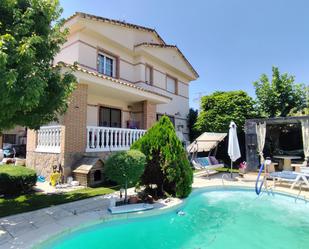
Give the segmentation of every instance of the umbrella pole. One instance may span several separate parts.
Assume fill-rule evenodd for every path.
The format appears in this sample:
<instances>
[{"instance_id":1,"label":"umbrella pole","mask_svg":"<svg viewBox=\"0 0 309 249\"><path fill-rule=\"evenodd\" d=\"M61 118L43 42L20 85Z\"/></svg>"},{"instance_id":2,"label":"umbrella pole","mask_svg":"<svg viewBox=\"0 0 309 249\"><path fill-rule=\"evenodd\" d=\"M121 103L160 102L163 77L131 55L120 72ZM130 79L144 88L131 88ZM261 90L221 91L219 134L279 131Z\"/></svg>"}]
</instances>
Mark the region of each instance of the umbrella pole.
<instances>
[{"instance_id":1,"label":"umbrella pole","mask_svg":"<svg viewBox=\"0 0 309 249\"><path fill-rule=\"evenodd\" d=\"M233 165L233 161L231 159L231 167L230 172L231 180L233 178L232 171Z\"/></svg>"}]
</instances>

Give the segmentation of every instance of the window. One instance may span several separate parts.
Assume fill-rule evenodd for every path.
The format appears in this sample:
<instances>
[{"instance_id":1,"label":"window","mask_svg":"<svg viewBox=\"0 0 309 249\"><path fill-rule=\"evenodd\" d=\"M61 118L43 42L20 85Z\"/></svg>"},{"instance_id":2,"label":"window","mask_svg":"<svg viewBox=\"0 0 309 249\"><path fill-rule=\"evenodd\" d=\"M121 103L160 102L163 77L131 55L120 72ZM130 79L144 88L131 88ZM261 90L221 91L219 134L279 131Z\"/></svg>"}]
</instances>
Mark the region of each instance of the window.
<instances>
[{"instance_id":1,"label":"window","mask_svg":"<svg viewBox=\"0 0 309 249\"><path fill-rule=\"evenodd\" d=\"M3 134L3 143L11 144L15 144L16 142L16 134Z\"/></svg>"},{"instance_id":2,"label":"window","mask_svg":"<svg viewBox=\"0 0 309 249\"><path fill-rule=\"evenodd\" d=\"M145 71L145 82L150 85L153 83L153 68L151 66L147 65L146 64Z\"/></svg>"},{"instance_id":3,"label":"window","mask_svg":"<svg viewBox=\"0 0 309 249\"><path fill-rule=\"evenodd\" d=\"M168 117L175 127L175 118L172 116L165 114L157 114L157 122L163 115L164 117L164 115Z\"/></svg>"},{"instance_id":4,"label":"window","mask_svg":"<svg viewBox=\"0 0 309 249\"><path fill-rule=\"evenodd\" d=\"M121 128L121 110L113 108L104 107L100 107L99 114L99 126L108 127L116 127Z\"/></svg>"},{"instance_id":5,"label":"window","mask_svg":"<svg viewBox=\"0 0 309 249\"><path fill-rule=\"evenodd\" d=\"M177 86L176 87L177 82L176 84L176 79L169 76L167 76L167 91L172 93L176 94Z\"/></svg>"},{"instance_id":6,"label":"window","mask_svg":"<svg viewBox=\"0 0 309 249\"><path fill-rule=\"evenodd\" d=\"M115 58L112 57L108 55L101 53L99 54L98 55L98 72L102 74L104 74L111 77L115 77Z\"/></svg>"}]
</instances>

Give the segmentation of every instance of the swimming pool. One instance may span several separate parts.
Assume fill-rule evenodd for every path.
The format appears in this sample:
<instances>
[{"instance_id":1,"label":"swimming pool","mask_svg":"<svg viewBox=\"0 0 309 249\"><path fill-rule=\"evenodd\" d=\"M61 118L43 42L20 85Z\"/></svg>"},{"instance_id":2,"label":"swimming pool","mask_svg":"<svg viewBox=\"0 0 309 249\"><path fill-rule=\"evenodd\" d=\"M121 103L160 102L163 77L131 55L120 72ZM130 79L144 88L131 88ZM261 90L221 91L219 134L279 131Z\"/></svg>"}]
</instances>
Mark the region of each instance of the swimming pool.
<instances>
[{"instance_id":1,"label":"swimming pool","mask_svg":"<svg viewBox=\"0 0 309 249\"><path fill-rule=\"evenodd\" d=\"M309 247L309 204L302 200L295 202L295 198L279 194L256 196L253 190L241 189L232 189L228 190L218 189L207 189L192 194L179 209L183 210L186 215L178 215L175 209L158 215L105 222L75 231L48 241L36 248L45 249L83 249L87 248L102 249L109 248L118 249L123 248L146 249L198 249L207 248L214 249L235 248L240 249L244 248L249 249L277 248L284 249L304 249Z\"/></svg>"}]
</instances>

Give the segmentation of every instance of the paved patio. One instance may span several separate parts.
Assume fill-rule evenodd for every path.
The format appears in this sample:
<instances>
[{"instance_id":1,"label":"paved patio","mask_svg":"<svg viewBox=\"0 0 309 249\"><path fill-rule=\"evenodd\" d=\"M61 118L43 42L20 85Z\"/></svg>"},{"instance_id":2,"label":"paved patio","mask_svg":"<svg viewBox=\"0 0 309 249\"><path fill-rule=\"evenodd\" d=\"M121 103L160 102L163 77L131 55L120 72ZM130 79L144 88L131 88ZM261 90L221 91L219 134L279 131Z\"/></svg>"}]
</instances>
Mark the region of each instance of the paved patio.
<instances>
[{"instance_id":1,"label":"paved patio","mask_svg":"<svg viewBox=\"0 0 309 249\"><path fill-rule=\"evenodd\" d=\"M11 216L0 219L0 249L24 249L31 248L35 245L43 241L64 231L69 231L85 225L104 221L105 220L121 218L127 218L141 215L142 214L129 214L113 216L108 212L109 200L112 195L105 195L65 204L21 214ZM222 174L217 174L207 178L204 176L194 177L193 188L200 188L210 186L225 186L254 187L256 174L246 175L244 179L237 177L238 181L232 181L222 180ZM155 204L156 211L160 212L164 209L181 204L181 200L177 199L170 199L167 201L161 201ZM300 194L298 188L293 190L289 189L289 185L283 186L276 186L275 191L296 195ZM309 191L302 190L300 197L305 198L309 201ZM156 212L144 213L142 215L148 215ZM272 183L270 180L269 184L271 187ZM118 196L118 193L113 194Z\"/></svg>"}]
</instances>

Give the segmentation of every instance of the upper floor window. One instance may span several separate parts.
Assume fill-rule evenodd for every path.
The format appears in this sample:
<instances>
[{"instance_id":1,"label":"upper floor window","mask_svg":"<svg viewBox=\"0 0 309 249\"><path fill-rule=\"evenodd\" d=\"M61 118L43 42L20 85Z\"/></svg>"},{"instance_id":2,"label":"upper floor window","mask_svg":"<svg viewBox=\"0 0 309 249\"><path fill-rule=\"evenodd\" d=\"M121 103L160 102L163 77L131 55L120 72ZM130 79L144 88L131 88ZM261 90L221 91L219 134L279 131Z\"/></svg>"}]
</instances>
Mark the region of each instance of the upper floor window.
<instances>
[{"instance_id":1,"label":"upper floor window","mask_svg":"<svg viewBox=\"0 0 309 249\"><path fill-rule=\"evenodd\" d=\"M167 76L167 80L166 85L167 91L172 93L175 94L176 94L177 90L177 81L176 79L169 76Z\"/></svg>"},{"instance_id":2,"label":"upper floor window","mask_svg":"<svg viewBox=\"0 0 309 249\"><path fill-rule=\"evenodd\" d=\"M145 71L145 83L150 84L148 85L152 85L153 81L153 68L151 66L147 65L146 64Z\"/></svg>"},{"instance_id":3,"label":"upper floor window","mask_svg":"<svg viewBox=\"0 0 309 249\"><path fill-rule=\"evenodd\" d=\"M98 56L98 72L100 73L111 77L115 77L115 65L116 59L113 57L103 53L99 53Z\"/></svg>"}]
</instances>

